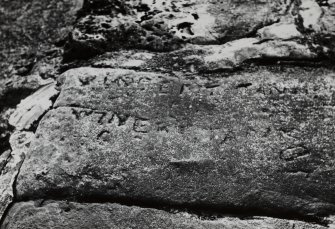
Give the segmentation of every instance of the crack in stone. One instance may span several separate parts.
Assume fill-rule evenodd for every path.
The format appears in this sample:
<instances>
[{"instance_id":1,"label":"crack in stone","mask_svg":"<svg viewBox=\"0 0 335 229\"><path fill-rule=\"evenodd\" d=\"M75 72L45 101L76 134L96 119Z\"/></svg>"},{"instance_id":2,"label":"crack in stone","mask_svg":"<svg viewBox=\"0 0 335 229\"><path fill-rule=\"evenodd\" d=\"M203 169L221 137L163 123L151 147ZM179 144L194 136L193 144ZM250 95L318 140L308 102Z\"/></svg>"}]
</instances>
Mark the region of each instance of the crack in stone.
<instances>
[{"instance_id":1,"label":"crack in stone","mask_svg":"<svg viewBox=\"0 0 335 229\"><path fill-rule=\"evenodd\" d=\"M4 202L0 203L4 208L2 213L0 217L0 228L2 228L2 224L8 213L10 208L16 201L17 192L16 187L17 179L19 175L22 166L25 160L28 149L29 148L31 139L34 134L39 123L45 115L53 106L59 94L52 93L54 94L50 97L48 97L51 103L48 109L35 120L31 125L28 130L28 132L19 128L15 130L18 131L13 133L10 138L10 144L12 151L8 157L6 162L0 170L0 179L2 175L5 176L1 172L10 164L12 159L14 164L9 166L7 173L13 172L10 184L12 189L10 194L11 198L8 204L6 199ZM40 90L43 90L43 88L34 93L38 94ZM50 85L46 85L45 88ZM21 109L20 107L16 109ZM5 192L1 194L6 194ZM28 108L28 112L30 111Z\"/></svg>"},{"instance_id":2,"label":"crack in stone","mask_svg":"<svg viewBox=\"0 0 335 229\"><path fill-rule=\"evenodd\" d=\"M289 212L283 212L278 214L273 212L271 213L260 210L256 208L231 207L219 208L208 205L194 204L174 204L166 203L152 199L140 199L124 197L107 199L105 197L99 198L101 197L85 197L83 198L79 197L57 198L53 197L53 198L36 199L32 198L26 199L21 199L20 202L33 201L39 201L39 207L43 207L43 204L49 201L63 201L89 204L92 203L107 204L105 203L113 204L117 204L130 207L137 207L145 209L152 209L164 211L171 214L184 213L190 214L201 220L209 221L213 221L229 217L237 218L242 220L255 219L265 217L288 220L294 220L302 222L310 223L328 227L331 222L328 218L330 216L308 216L296 214Z\"/></svg>"},{"instance_id":3,"label":"crack in stone","mask_svg":"<svg viewBox=\"0 0 335 229\"><path fill-rule=\"evenodd\" d=\"M0 176L2 172L2 171L6 166L9 161L10 161L11 155L11 150L9 150L5 152L1 155L0 156Z\"/></svg>"}]
</instances>

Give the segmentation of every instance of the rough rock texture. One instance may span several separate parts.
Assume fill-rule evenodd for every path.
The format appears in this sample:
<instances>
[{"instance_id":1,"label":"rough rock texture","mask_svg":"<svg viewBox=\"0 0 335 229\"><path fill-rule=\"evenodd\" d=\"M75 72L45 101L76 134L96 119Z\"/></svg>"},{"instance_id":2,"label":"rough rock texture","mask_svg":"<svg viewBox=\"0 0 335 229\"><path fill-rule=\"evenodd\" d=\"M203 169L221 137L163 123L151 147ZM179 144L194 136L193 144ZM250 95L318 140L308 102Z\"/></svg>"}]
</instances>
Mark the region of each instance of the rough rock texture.
<instances>
[{"instance_id":1,"label":"rough rock texture","mask_svg":"<svg viewBox=\"0 0 335 229\"><path fill-rule=\"evenodd\" d=\"M303 216L324 215L335 213L334 184L334 132L335 76L326 70L303 71L299 69L285 72L274 72L263 70L250 73L237 74L228 79L218 78L209 79L195 75L174 75L111 69L80 68L71 70L64 74L65 81L60 95L55 104L57 108L49 112L41 122L17 182L18 199L53 198L133 199L141 201L193 206L210 206L214 208L252 210L276 214L294 214Z\"/></svg>"},{"instance_id":2,"label":"rough rock texture","mask_svg":"<svg viewBox=\"0 0 335 229\"><path fill-rule=\"evenodd\" d=\"M334 44L331 40L334 36L334 29L330 22L334 20L335 3L329 2L326 6L321 6L314 0L302 1L298 0L284 1L259 0L247 1L213 1L197 0L167 1L157 0L116 1L92 0L85 2L81 15L82 17L76 25L66 47L65 60L90 57L98 54L123 48L132 48L147 49L155 51L169 51L179 49L188 43L204 45L221 44L238 39L259 36L265 42L269 39L293 39L295 44L309 44L311 50L317 50L320 57L333 52Z\"/></svg>"},{"instance_id":3,"label":"rough rock texture","mask_svg":"<svg viewBox=\"0 0 335 229\"><path fill-rule=\"evenodd\" d=\"M62 57L64 41L67 37L68 33L72 30L77 11L82 7L83 0L14 0L10 1L6 0L2 0L0 4L0 106L0 155L5 151L10 149L9 138L14 129L8 124L8 119L16 105L22 100L44 85L50 83L48 79L57 77Z\"/></svg>"},{"instance_id":4,"label":"rough rock texture","mask_svg":"<svg viewBox=\"0 0 335 229\"><path fill-rule=\"evenodd\" d=\"M12 1L2 0L0 8L0 37L1 41L0 46L0 79L11 77L14 74L23 75L27 75L39 59L46 57L46 61L50 63L52 54L51 49L55 49L54 43L61 43L62 40L66 39L67 35L72 29L73 24L75 20L77 10L81 8L82 4L82 0L43 0L45 1L33 0L29 1L25 0L16 0Z\"/></svg>"},{"instance_id":5,"label":"rough rock texture","mask_svg":"<svg viewBox=\"0 0 335 229\"><path fill-rule=\"evenodd\" d=\"M5 18L0 26L0 35L5 41L0 51L5 47L14 50L0 55L8 59L0 67L0 72L6 79L0 79L0 229L31 228L219 228L335 228L335 73L333 64L335 59L335 1L307 0L221 0L88 0L36 1L13 0L4 2L0 8L0 19ZM17 28L22 28L22 32L16 34ZM57 100L58 86L61 90ZM76 11L81 8L75 20Z\"/></svg>"},{"instance_id":6,"label":"rough rock texture","mask_svg":"<svg viewBox=\"0 0 335 229\"><path fill-rule=\"evenodd\" d=\"M16 178L28 148L33 137L33 133L29 132L15 132L11 137L10 141L12 149L12 152L5 153L1 155L0 162L0 219L2 218L4 213L7 208L12 202L14 198L14 193Z\"/></svg>"},{"instance_id":7,"label":"rough rock texture","mask_svg":"<svg viewBox=\"0 0 335 229\"><path fill-rule=\"evenodd\" d=\"M14 127L10 125L8 121L15 109L16 105L20 103L20 101L24 99L40 88L55 81L51 79L42 79L39 75L36 74L23 77L17 75L5 80L0 80L0 154L11 148L10 147L9 142L9 138L15 129Z\"/></svg>"},{"instance_id":8,"label":"rough rock texture","mask_svg":"<svg viewBox=\"0 0 335 229\"><path fill-rule=\"evenodd\" d=\"M298 229L325 229L325 227L292 220L286 220L261 217L244 220L232 217L226 217L221 219L211 220L202 220L194 215L182 212L172 214L164 211L147 208L129 207L116 204L82 204L71 202L38 201L34 202L23 202L14 205L1 229L24 229L28 228L41 229L62 229L66 228L97 229L135 229L139 228L144 229L169 229L173 228L184 229L198 228L205 229L243 229L247 228L254 229L266 229L270 228L283 229L293 228Z\"/></svg>"},{"instance_id":9,"label":"rough rock texture","mask_svg":"<svg viewBox=\"0 0 335 229\"><path fill-rule=\"evenodd\" d=\"M201 44L218 44L247 36L264 25L275 22L280 16L281 3L270 1L255 1L249 2L189 0L175 1L118 1L114 2L97 0L99 1L89 1L84 5L83 18L77 23L76 28L72 33L71 39L68 46L69 58L74 56L77 57L77 50L82 50L84 47L87 52L86 55L91 55L108 50L115 50L121 47L126 48L144 48L157 51L170 51L180 48L186 42ZM99 5L99 11L94 9L94 4ZM86 12L84 8L90 8L91 11Z\"/></svg>"},{"instance_id":10,"label":"rough rock texture","mask_svg":"<svg viewBox=\"0 0 335 229\"><path fill-rule=\"evenodd\" d=\"M2 172L2 171L5 167L10 157L11 151L9 150L7 151L2 154L1 153L0 160L0 172Z\"/></svg>"},{"instance_id":11,"label":"rough rock texture","mask_svg":"<svg viewBox=\"0 0 335 229\"><path fill-rule=\"evenodd\" d=\"M318 62L318 57L316 53L311 51L306 45L300 45L291 41L281 41L275 40L264 43L260 43L258 39L252 38L246 38L226 43L223 45L209 45L203 46L195 45L191 45L179 50L167 53L162 53L143 51L123 51L107 53L89 61L93 67L107 67L133 69L137 69L149 71L172 71L195 72L206 73L224 71L233 71L245 65L246 60L250 63L267 62L290 64L311 65Z\"/></svg>"}]
</instances>

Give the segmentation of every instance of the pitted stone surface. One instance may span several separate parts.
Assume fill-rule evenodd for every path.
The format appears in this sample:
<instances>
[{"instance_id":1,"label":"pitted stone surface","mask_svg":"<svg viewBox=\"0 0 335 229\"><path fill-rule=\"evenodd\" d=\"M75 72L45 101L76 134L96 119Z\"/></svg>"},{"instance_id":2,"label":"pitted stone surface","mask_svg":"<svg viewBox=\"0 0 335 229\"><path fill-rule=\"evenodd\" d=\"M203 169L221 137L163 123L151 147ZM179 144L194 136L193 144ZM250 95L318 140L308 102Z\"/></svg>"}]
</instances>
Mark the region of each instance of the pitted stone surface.
<instances>
[{"instance_id":1,"label":"pitted stone surface","mask_svg":"<svg viewBox=\"0 0 335 229\"><path fill-rule=\"evenodd\" d=\"M335 125L335 74L329 63L335 59L335 1L307 0L254 0L250 1L230 0L217 1L193 0L86 0L76 2L83 7L67 40L58 40L57 45L65 45L63 63L59 57L62 51L53 51L29 69L20 69L20 74L33 74L23 79L36 81L34 89L42 85L47 85L23 101L8 121L16 130L10 140L11 150L0 156L0 228L122 228L293 228L335 228ZM54 77L70 68L57 79L61 90L59 98L55 83L49 84L40 78ZM17 76L10 84L16 89L22 80ZM0 103L10 104L11 94L6 95ZM38 123L36 133L17 130L34 130ZM288 68L287 64L301 66Z\"/></svg>"},{"instance_id":2,"label":"pitted stone surface","mask_svg":"<svg viewBox=\"0 0 335 229\"><path fill-rule=\"evenodd\" d=\"M87 1L84 7L84 14L89 14L81 19L72 33L71 46L74 52L82 47L92 52L98 52L107 49L117 49L121 47L132 48L145 48L157 51L170 51L180 48L183 43L188 42L200 44L216 44L225 42L244 37L254 32L260 27L277 21L280 17L280 11L287 6L282 2L256 0L243 2L239 1L218 1L188 0L176 1L172 0L164 1L149 0L139 1L96 1ZM85 8L92 9L85 13ZM100 6L95 10L94 5Z\"/></svg>"},{"instance_id":3,"label":"pitted stone surface","mask_svg":"<svg viewBox=\"0 0 335 229\"><path fill-rule=\"evenodd\" d=\"M270 61L275 63L307 65L310 65L318 61L318 56L317 52L311 51L307 45L302 45L291 41L281 40L273 40L266 42L262 42L257 38L246 38L226 43L223 45L208 45L204 46L198 45L191 45L179 50L167 53L161 53L145 51L131 50L106 53L90 60L89 65L100 68L115 68L134 69L148 71L170 72L174 71L210 73L215 72L233 71L240 68L248 63L254 63ZM271 28L268 30L263 30L264 36L271 36Z\"/></svg>"},{"instance_id":4,"label":"pitted stone surface","mask_svg":"<svg viewBox=\"0 0 335 229\"><path fill-rule=\"evenodd\" d=\"M54 197L97 198L111 199L124 198L171 204L203 205L221 208L252 209L275 213L289 213L308 216L313 215L326 215L335 211L334 186L334 99L335 83L334 75L327 70L293 69L282 72L260 70L255 72L234 74L231 78L206 78L191 74L173 75L113 69L78 68L65 73L62 91L56 103L57 108L49 112L41 122L27 158L22 167L17 183L18 199Z\"/></svg>"},{"instance_id":5,"label":"pitted stone surface","mask_svg":"<svg viewBox=\"0 0 335 229\"><path fill-rule=\"evenodd\" d=\"M67 44L65 55L65 60L82 59L106 52L121 49L145 49L153 51L170 51L183 48L187 43L202 45L222 44L244 38L260 38L262 42L269 40L290 40L297 45L308 45L311 51L317 51L319 58L329 55L334 52L334 45L332 41L335 27L332 23L335 18L334 13L335 7L334 3L329 3L325 6L321 6L314 0L302 1L298 0L286 1L255 0L251 1L218 1L188 0L176 1L172 0L164 1L149 0L137 1L109 1L93 0L85 3L81 14L81 18L76 25ZM285 58L299 58L286 54Z\"/></svg>"},{"instance_id":6,"label":"pitted stone surface","mask_svg":"<svg viewBox=\"0 0 335 229\"><path fill-rule=\"evenodd\" d=\"M107 204L90 203L92 204L58 201L60 202L52 201L39 202L24 202L15 204L10 211L8 217L0 229L24 229L28 228L41 229L72 229L76 228L85 229L128 229L132 228L151 229L169 229L173 228L184 229L243 229L247 228L256 229L267 229L271 228L282 229L292 228L299 229L326 229L327 227L291 220L287 220L262 217L258 217L245 220L227 216L227 217L214 220L201 220L195 215L183 212L175 213L169 213L165 211L147 208L132 207L124 206L117 204Z\"/></svg>"}]
</instances>

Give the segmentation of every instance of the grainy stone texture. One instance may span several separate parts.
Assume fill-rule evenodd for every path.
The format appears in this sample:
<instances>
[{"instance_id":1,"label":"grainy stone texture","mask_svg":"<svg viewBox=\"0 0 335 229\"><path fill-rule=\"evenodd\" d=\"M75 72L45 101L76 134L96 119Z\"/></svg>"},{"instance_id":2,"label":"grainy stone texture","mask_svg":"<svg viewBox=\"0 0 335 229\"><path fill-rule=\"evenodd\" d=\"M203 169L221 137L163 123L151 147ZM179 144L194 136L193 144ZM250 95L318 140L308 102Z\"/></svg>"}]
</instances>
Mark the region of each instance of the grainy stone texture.
<instances>
[{"instance_id":1,"label":"grainy stone texture","mask_svg":"<svg viewBox=\"0 0 335 229\"><path fill-rule=\"evenodd\" d=\"M303 64L307 65L317 61L318 56L316 52L311 51L308 46L295 43L291 41L281 41L275 40L263 43L259 39L253 38L246 38L230 42L223 45L209 45L203 46L195 45L191 45L179 50L167 53L162 53L143 51L123 51L107 53L89 61L93 67L106 67L149 70L168 71L201 72L206 73L222 71L232 71L237 69L244 65L245 61L254 62L265 61L269 61L299 64Z\"/></svg>"},{"instance_id":2,"label":"grainy stone texture","mask_svg":"<svg viewBox=\"0 0 335 229\"><path fill-rule=\"evenodd\" d=\"M6 12L0 37L8 38L24 34L29 39L7 39L0 51L6 46L12 51L0 55L9 59L0 68L8 79L0 81L0 120L0 143L0 168L0 229L37 228L229 228L335 228L335 111L335 73L331 66L335 59L335 0L254 0L250 1L230 0L217 1L193 0L94 0L30 1L16 0L0 6L0 12ZM23 10L22 15L9 27L8 20ZM20 2L24 3L11 15L8 10ZM62 89L54 105L57 94L55 78ZM82 4L77 20L75 14ZM41 25L40 34L34 29ZM16 33L19 26L24 33Z\"/></svg>"},{"instance_id":3,"label":"grainy stone texture","mask_svg":"<svg viewBox=\"0 0 335 229\"><path fill-rule=\"evenodd\" d=\"M13 129L8 122L9 117L18 103L42 86L51 82L45 79L48 79L57 77L62 57L63 51L61 47L66 39L68 34L73 28L73 24L76 18L76 13L82 6L82 0L10 0L2 0L0 4L0 106L0 154L9 149L9 136L13 133Z\"/></svg>"},{"instance_id":4,"label":"grainy stone texture","mask_svg":"<svg viewBox=\"0 0 335 229\"><path fill-rule=\"evenodd\" d=\"M185 0L179 1L150 1L107 1L95 0L93 1L88 1L84 4L83 17L77 24L75 29L72 33L71 39L69 45L69 56L84 57L80 50L85 50L87 55L91 55L108 50L114 50L120 48L145 48L157 51L171 51L179 48L186 42L202 44L216 44L237 39L248 35L254 32L257 28L275 21L280 17L279 11L283 4L272 1L261 1L257 0L252 2L224 1ZM91 9L85 13L85 8ZM98 6L95 10L94 6Z\"/></svg>"},{"instance_id":5,"label":"grainy stone texture","mask_svg":"<svg viewBox=\"0 0 335 229\"><path fill-rule=\"evenodd\" d=\"M254 229L271 229L269 228L284 229L292 228L299 229L326 229L327 227L291 220L287 220L259 217L244 220L232 217L226 217L221 219L211 220L200 220L197 216L182 212L174 214L159 210L147 208L129 207L116 204L82 204L70 202L61 202L48 201L44 202L23 202L14 205L9 214L1 229L25 229L29 228L40 229L118 229L135 229L139 228L144 229L169 229L173 228L184 229L243 229L247 228Z\"/></svg>"},{"instance_id":6,"label":"grainy stone texture","mask_svg":"<svg viewBox=\"0 0 335 229\"><path fill-rule=\"evenodd\" d=\"M14 129L8 122L9 118L15 110L17 104L19 104L21 100L27 97L44 85L49 84L54 81L50 79L43 79L38 75L30 75L26 77L22 77L17 75L5 80L0 80L0 154L10 149L9 140L10 135L13 133Z\"/></svg>"},{"instance_id":7,"label":"grainy stone texture","mask_svg":"<svg viewBox=\"0 0 335 229\"><path fill-rule=\"evenodd\" d=\"M33 137L33 133L29 132L15 132L11 137L10 141L12 149L12 152L6 153L1 155L0 162L0 219L2 218L5 211L12 202L14 198L14 193L16 178L28 148Z\"/></svg>"},{"instance_id":8,"label":"grainy stone texture","mask_svg":"<svg viewBox=\"0 0 335 229\"><path fill-rule=\"evenodd\" d=\"M11 1L3 0L0 7L0 37L1 41L0 46L0 80L4 78L10 78L13 74L22 75L27 75L34 66L38 60L45 58L44 62L52 63L51 57L54 55L50 50L55 49L55 43L61 43L61 41L67 38L67 35L71 30L76 17L76 13L82 6L82 0L43 0L45 1L33 0L29 1L25 0L15 0Z\"/></svg>"},{"instance_id":9,"label":"grainy stone texture","mask_svg":"<svg viewBox=\"0 0 335 229\"><path fill-rule=\"evenodd\" d=\"M108 1L94 0L85 2L79 21L72 32L65 50L65 60L70 61L74 59L91 57L98 54L123 48L133 48L146 49L154 51L170 51L182 48L188 43L203 45L221 44L243 38L258 37L264 42L270 39L292 40L295 45L309 45L310 51L316 51L321 58L334 52L334 27L331 23L334 19L335 4L331 2L323 5L314 0L278 1L264 0L242 1L207 1L203 0L161 1L152 0L124 1ZM289 54L286 58L293 58Z\"/></svg>"},{"instance_id":10,"label":"grainy stone texture","mask_svg":"<svg viewBox=\"0 0 335 229\"><path fill-rule=\"evenodd\" d=\"M288 213L306 216L325 215L335 212L334 186L334 98L335 76L326 70L310 70L293 69L286 72L261 70L256 72L236 74L229 78L207 78L189 74L174 75L114 69L79 68L71 70L64 74L64 84L55 109L49 112L41 122L17 182L18 199L62 197L117 199L122 198L171 204L181 204L221 208L252 209L269 213Z\"/></svg>"}]
</instances>

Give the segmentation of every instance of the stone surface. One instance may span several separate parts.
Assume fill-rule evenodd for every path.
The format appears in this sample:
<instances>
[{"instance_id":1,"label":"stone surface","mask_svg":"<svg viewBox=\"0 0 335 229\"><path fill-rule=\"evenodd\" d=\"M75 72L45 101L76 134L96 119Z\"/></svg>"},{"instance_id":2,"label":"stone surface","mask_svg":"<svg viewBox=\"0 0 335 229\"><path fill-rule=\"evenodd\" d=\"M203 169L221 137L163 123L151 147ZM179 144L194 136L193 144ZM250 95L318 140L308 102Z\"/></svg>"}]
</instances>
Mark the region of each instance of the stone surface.
<instances>
[{"instance_id":1,"label":"stone surface","mask_svg":"<svg viewBox=\"0 0 335 229\"><path fill-rule=\"evenodd\" d=\"M269 228L284 229L292 228L299 229L324 229L328 227L291 220L287 220L262 217L257 217L245 220L227 216L227 217L211 220L201 220L195 215L183 212L175 213L169 213L164 211L147 208L129 207L116 204L102 204L94 203L88 204L82 203L82 204L71 202L38 201L34 202L24 202L15 204L9 212L8 216L0 229L24 229L28 228L41 229L123 229L135 229L139 228L148 229L169 229L173 228L184 229L243 229L247 228L254 229L271 229Z\"/></svg>"},{"instance_id":2,"label":"stone surface","mask_svg":"<svg viewBox=\"0 0 335 229\"><path fill-rule=\"evenodd\" d=\"M191 45L179 50L167 53L162 53L143 51L127 51L111 52L89 60L90 66L102 68L119 68L166 72L172 71L195 72L207 73L221 71L232 71L240 68L248 63L270 62L288 64L286 63L294 64L311 65L318 62L318 56L316 52L311 51L307 45L300 45L292 41L276 40L271 40L264 42L257 38L246 38L226 43L223 45L209 45L203 46L195 45Z\"/></svg>"},{"instance_id":3,"label":"stone surface","mask_svg":"<svg viewBox=\"0 0 335 229\"><path fill-rule=\"evenodd\" d=\"M4 213L8 207L12 202L14 198L14 193L16 178L18 174L28 148L29 148L33 135L33 133L29 132L16 132L11 135L10 141L12 150L8 156L8 153L2 154L0 160L1 165L0 170L0 221L4 215Z\"/></svg>"},{"instance_id":4,"label":"stone surface","mask_svg":"<svg viewBox=\"0 0 335 229\"><path fill-rule=\"evenodd\" d=\"M12 0L2 2L0 9L0 61L0 228L234 228L335 228L335 125L335 76L332 64L335 59L335 0L255 0L249 1L233 0L211 1L201 0L55 0L37 1ZM61 92L57 102L56 79Z\"/></svg>"},{"instance_id":5,"label":"stone surface","mask_svg":"<svg viewBox=\"0 0 335 229\"><path fill-rule=\"evenodd\" d=\"M45 79L57 77L62 57L63 51L61 47L66 39L68 34L73 28L73 24L76 18L76 13L82 6L82 0L46 0L42 1L36 0L15 0L11 1L3 0L0 5L0 104L0 154L9 149L9 135L13 133L13 129L8 122L8 118L12 112L12 108L15 108L21 100L25 98L47 83Z\"/></svg>"},{"instance_id":6,"label":"stone surface","mask_svg":"<svg viewBox=\"0 0 335 229\"><path fill-rule=\"evenodd\" d=\"M203 45L223 44L227 42L245 38L256 37L257 32L265 39L273 39L294 40L295 45L310 45L312 50L317 47L320 57L335 49L333 43L327 38L328 42L322 40L326 38L314 39L315 37L333 37L335 26L330 23L334 21L335 4L331 3L326 6L322 7L314 0L278 1L261 0L247 1L206 1L202 0L164 1L149 0L143 1L109 1L93 0L85 3L81 14L82 18L78 21L68 41L65 51L65 61L86 58L109 51L113 51L124 48L129 49L134 48L155 51L170 51L182 48L188 43ZM315 32L311 37L310 31Z\"/></svg>"},{"instance_id":7,"label":"stone surface","mask_svg":"<svg viewBox=\"0 0 335 229\"><path fill-rule=\"evenodd\" d=\"M302 0L301 3L299 12L299 16L301 17L303 24L304 28L309 30L320 31L321 29L319 25L318 25L323 13L322 9L318 3L314 0Z\"/></svg>"},{"instance_id":8,"label":"stone surface","mask_svg":"<svg viewBox=\"0 0 335 229\"><path fill-rule=\"evenodd\" d=\"M50 57L50 49L55 48L55 44L61 46L62 40L66 39L68 34L73 28L73 24L76 18L76 13L82 6L82 0L43 0L45 1L33 0L29 1L25 0L15 0L11 1L3 0L0 7L0 79L7 78L11 78L13 74L22 75L27 75L30 71L37 61L45 57Z\"/></svg>"},{"instance_id":9,"label":"stone surface","mask_svg":"<svg viewBox=\"0 0 335 229\"><path fill-rule=\"evenodd\" d=\"M17 108L14 112L9 119L9 123L13 126L18 130L28 130L33 124L35 122L52 107L53 103L52 100L60 93L56 89L56 83L51 83L44 86L37 91L33 94L21 101Z\"/></svg>"},{"instance_id":10,"label":"stone surface","mask_svg":"<svg viewBox=\"0 0 335 229\"><path fill-rule=\"evenodd\" d=\"M15 128L8 123L9 118L15 110L16 106L24 99L36 91L40 88L55 81L51 79L43 79L37 74L24 77L15 75L8 79L0 79L0 154L5 151L10 149L9 140L10 135L12 134Z\"/></svg>"},{"instance_id":11,"label":"stone surface","mask_svg":"<svg viewBox=\"0 0 335 229\"><path fill-rule=\"evenodd\" d=\"M219 44L247 36L264 25L277 21L280 17L280 10L286 7L284 3L269 1L262 1L258 0L250 2L232 1L206 1L202 0L162 1L121 1L113 2L96 0L94 1L87 1L83 8L94 9L84 13L85 16L78 22L69 41L66 58L83 58L85 57L80 50L86 50L85 56L89 56L106 51L122 48L143 48L158 51L170 51L182 47L184 43L209 44ZM95 3L99 8L99 13L94 8Z\"/></svg>"},{"instance_id":12,"label":"stone surface","mask_svg":"<svg viewBox=\"0 0 335 229\"><path fill-rule=\"evenodd\" d=\"M2 154L0 156L0 175L2 171L5 167L10 158L11 152L12 151L8 150L6 151Z\"/></svg>"},{"instance_id":13,"label":"stone surface","mask_svg":"<svg viewBox=\"0 0 335 229\"><path fill-rule=\"evenodd\" d=\"M26 160L17 181L18 199L53 198L74 198L111 200L121 198L140 201L193 206L210 206L214 208L248 210L252 209L269 214L287 214L308 217L315 215L326 215L335 212L334 186L334 93L335 87L334 74L329 70L297 69L258 70L232 74L230 78L214 77L209 78L190 74L164 74L115 69L80 68L71 70L64 74L62 91L56 103L56 108L46 114L40 124Z\"/></svg>"},{"instance_id":14,"label":"stone surface","mask_svg":"<svg viewBox=\"0 0 335 229\"><path fill-rule=\"evenodd\" d=\"M275 39L288 40L297 38L301 38L303 37L301 33L298 30L297 26L293 23L275 23L275 24L268 26L265 27L261 29L257 32L261 39Z\"/></svg>"}]
</instances>

